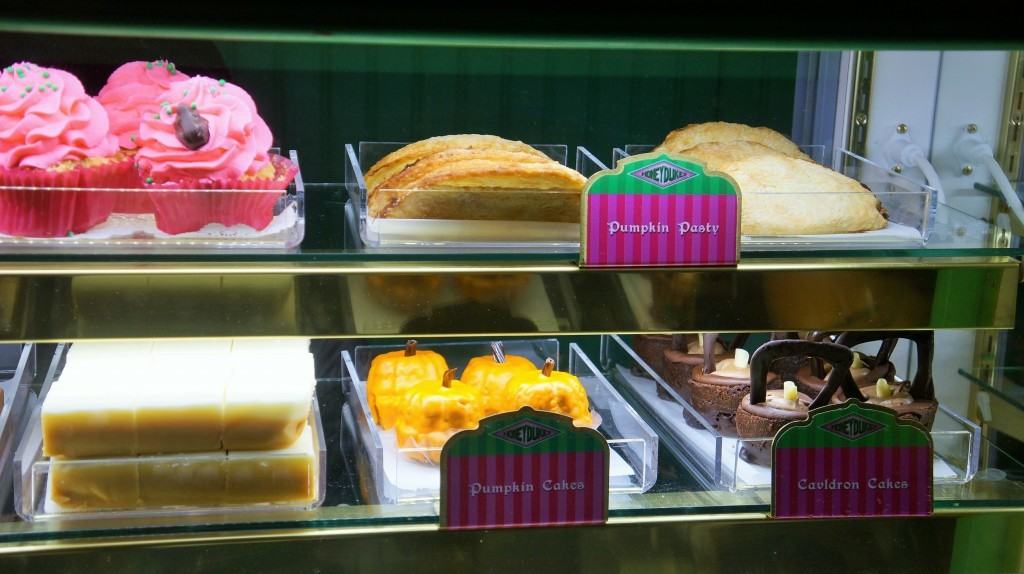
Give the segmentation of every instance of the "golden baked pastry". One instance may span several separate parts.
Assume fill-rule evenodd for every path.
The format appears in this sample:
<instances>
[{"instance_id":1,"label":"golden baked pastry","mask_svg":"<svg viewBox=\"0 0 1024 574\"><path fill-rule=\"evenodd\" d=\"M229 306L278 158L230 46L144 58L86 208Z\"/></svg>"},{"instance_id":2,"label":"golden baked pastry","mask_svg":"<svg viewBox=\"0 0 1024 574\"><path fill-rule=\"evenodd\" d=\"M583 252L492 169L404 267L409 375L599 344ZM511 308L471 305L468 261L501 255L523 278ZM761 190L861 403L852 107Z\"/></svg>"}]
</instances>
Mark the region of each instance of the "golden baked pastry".
<instances>
[{"instance_id":1,"label":"golden baked pastry","mask_svg":"<svg viewBox=\"0 0 1024 574\"><path fill-rule=\"evenodd\" d=\"M544 153L522 142L510 140L491 135L471 134L459 134L434 137L407 145L387 155L372 166L364 176L367 191L371 193L381 183L421 159L433 154L454 149L497 149L535 155L541 158L548 158Z\"/></svg>"},{"instance_id":2,"label":"golden baked pastry","mask_svg":"<svg viewBox=\"0 0 1024 574\"><path fill-rule=\"evenodd\" d=\"M723 122L709 122L698 124L691 124L671 132L664 141L655 151L666 151L676 153L681 153L701 144L716 142L718 143L740 141L757 143L791 157L809 159L794 143L781 134L769 128L763 127L753 127L743 124Z\"/></svg>"},{"instance_id":3,"label":"golden baked pastry","mask_svg":"<svg viewBox=\"0 0 1024 574\"><path fill-rule=\"evenodd\" d=\"M742 200L741 215L741 232L745 235L793 235L845 233L883 229L888 224L881 212L880 203L873 193L855 180L813 162L777 155L764 155L722 164L721 171L731 176L740 187Z\"/></svg>"},{"instance_id":4,"label":"golden baked pastry","mask_svg":"<svg viewBox=\"0 0 1024 574\"><path fill-rule=\"evenodd\" d=\"M368 197L368 209L370 216L389 218L499 220L564 222L575 223L579 221L580 194L587 180L581 174L548 158L526 153L492 149L452 150L425 157L382 183ZM570 191L575 193L540 193L546 190ZM524 191L535 191L539 193L520 193Z\"/></svg>"},{"instance_id":5,"label":"golden baked pastry","mask_svg":"<svg viewBox=\"0 0 1024 574\"><path fill-rule=\"evenodd\" d=\"M677 152L686 157L695 159L702 162L708 171L721 171L722 166L728 163L765 155L786 156L782 153L764 145L748 141L732 141L730 142L709 142L696 145L681 152Z\"/></svg>"}]
</instances>

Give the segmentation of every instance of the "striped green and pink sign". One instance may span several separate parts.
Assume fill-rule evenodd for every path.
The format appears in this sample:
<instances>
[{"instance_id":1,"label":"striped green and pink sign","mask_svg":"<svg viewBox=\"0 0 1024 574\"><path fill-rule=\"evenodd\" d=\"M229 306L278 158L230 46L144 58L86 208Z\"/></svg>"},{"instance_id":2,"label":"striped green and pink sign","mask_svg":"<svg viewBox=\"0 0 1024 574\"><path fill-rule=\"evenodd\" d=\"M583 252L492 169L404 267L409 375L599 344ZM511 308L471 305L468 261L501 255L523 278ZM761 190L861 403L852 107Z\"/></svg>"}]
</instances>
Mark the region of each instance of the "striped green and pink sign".
<instances>
[{"instance_id":1,"label":"striped green and pink sign","mask_svg":"<svg viewBox=\"0 0 1024 574\"><path fill-rule=\"evenodd\" d=\"M483 420L477 429L458 433L449 440L442 451L441 527L451 529L499 528L603 523L607 520L608 502L608 445L603 436L595 430L575 427L570 418L552 413L540 412L525 407L517 412L494 415Z\"/></svg>"},{"instance_id":2,"label":"striped green and pink sign","mask_svg":"<svg viewBox=\"0 0 1024 574\"><path fill-rule=\"evenodd\" d=\"M772 492L773 499L772 514L777 518L896 516L916 516L932 514L932 444L929 432L917 423L898 420L892 410L849 400L846 404L823 407L815 411L809 420L792 423L781 430L774 441L774 453Z\"/></svg>"},{"instance_id":3,"label":"striped green and pink sign","mask_svg":"<svg viewBox=\"0 0 1024 574\"><path fill-rule=\"evenodd\" d=\"M651 153L632 156L621 161L615 169L599 172L589 180L584 193L583 264L589 266L733 266L738 262L740 203L736 184L724 174L706 173L701 163L662 153Z\"/></svg>"}]
</instances>

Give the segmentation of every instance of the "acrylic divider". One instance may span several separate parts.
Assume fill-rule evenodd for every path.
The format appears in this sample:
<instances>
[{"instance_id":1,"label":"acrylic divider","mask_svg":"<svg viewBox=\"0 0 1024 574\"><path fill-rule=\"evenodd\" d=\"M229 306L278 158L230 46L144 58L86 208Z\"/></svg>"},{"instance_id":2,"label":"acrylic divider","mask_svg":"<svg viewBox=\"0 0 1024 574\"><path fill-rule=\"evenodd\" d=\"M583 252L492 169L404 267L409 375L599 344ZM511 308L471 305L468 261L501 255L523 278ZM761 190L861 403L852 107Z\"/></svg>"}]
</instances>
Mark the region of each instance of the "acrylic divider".
<instances>
[{"instance_id":1,"label":"acrylic divider","mask_svg":"<svg viewBox=\"0 0 1024 574\"><path fill-rule=\"evenodd\" d=\"M708 421L649 365L618 335L602 335L601 364L613 385L623 391L657 429L664 445L695 477L706 489L738 491L769 488L771 483L771 468L751 463L741 457L744 445L770 441L773 437L751 438L735 438L722 436ZM981 442L981 428L940 404L932 432L934 447L934 481L936 485L956 485L968 483L978 470ZM684 419L684 410L697 425L689 425Z\"/></svg>"}]
</instances>

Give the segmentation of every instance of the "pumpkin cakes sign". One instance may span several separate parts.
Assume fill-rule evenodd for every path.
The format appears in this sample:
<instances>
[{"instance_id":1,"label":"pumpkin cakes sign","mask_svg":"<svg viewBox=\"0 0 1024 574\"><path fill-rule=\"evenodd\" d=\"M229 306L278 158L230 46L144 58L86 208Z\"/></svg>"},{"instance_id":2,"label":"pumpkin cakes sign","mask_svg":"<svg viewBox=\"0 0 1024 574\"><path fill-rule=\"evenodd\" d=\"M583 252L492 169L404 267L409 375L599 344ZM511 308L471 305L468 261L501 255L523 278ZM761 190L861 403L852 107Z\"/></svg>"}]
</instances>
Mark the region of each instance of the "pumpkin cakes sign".
<instances>
[{"instance_id":1,"label":"pumpkin cakes sign","mask_svg":"<svg viewBox=\"0 0 1024 574\"><path fill-rule=\"evenodd\" d=\"M522 407L519 411L499 414L481 420L477 429L460 432L447 441L441 453L441 527L451 529L499 528L603 523L607 520L608 504L609 449L605 438L595 430L575 426L571 417Z\"/></svg>"},{"instance_id":2,"label":"pumpkin cakes sign","mask_svg":"<svg viewBox=\"0 0 1024 574\"><path fill-rule=\"evenodd\" d=\"M736 183L724 173L705 172L703 163L664 153L647 153L629 157L620 161L615 169L598 172L587 181L582 202L582 265L591 267L674 266L731 266L737 264L739 257L740 197Z\"/></svg>"}]
</instances>

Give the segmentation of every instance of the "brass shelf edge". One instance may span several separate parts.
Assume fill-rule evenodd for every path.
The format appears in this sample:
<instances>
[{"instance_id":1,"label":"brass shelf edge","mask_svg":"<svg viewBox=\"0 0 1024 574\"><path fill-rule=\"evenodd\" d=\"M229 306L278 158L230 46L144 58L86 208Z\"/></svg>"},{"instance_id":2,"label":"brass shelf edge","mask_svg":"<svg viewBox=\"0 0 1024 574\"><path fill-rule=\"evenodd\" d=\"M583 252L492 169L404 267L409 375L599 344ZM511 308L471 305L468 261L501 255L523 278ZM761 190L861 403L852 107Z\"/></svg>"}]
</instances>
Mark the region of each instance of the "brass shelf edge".
<instances>
[{"instance_id":1,"label":"brass shelf edge","mask_svg":"<svg viewBox=\"0 0 1024 574\"><path fill-rule=\"evenodd\" d=\"M56 539L43 541L11 542L0 543L0 556L39 554L87 550L147 547L162 547L180 545L200 545L283 541L316 538L337 538L367 536L382 536L442 532L437 524L412 524L408 525L354 526L331 526L325 527L239 532L224 531L210 533L153 535L142 532L137 535L118 537L99 537L92 539ZM606 526L654 526L671 523L760 522L769 527L774 524L811 521L815 519L775 521L762 512L736 512L717 514L670 514L655 516L611 517ZM953 518L985 515L1024 514L1024 508L997 507L993 508L940 508L935 510L933 518ZM909 517L908 520L928 520L921 517ZM832 521L842 519L826 519Z\"/></svg>"}]
</instances>

